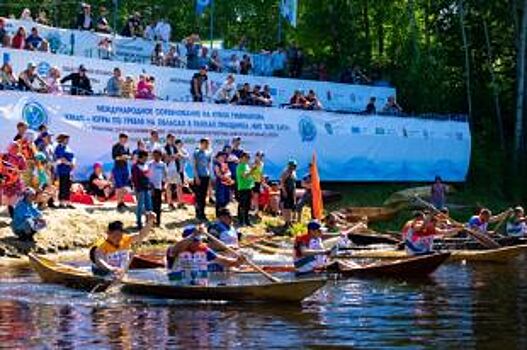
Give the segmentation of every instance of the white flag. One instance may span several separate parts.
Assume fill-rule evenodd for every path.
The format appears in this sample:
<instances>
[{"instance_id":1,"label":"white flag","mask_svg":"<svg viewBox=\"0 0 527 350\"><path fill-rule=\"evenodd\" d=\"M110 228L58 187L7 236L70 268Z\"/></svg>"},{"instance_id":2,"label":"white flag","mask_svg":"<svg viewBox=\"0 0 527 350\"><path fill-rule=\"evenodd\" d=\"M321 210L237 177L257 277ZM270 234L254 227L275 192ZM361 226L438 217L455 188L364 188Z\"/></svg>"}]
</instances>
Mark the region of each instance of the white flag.
<instances>
[{"instance_id":1,"label":"white flag","mask_svg":"<svg viewBox=\"0 0 527 350\"><path fill-rule=\"evenodd\" d=\"M297 12L298 0L281 0L280 8L280 12L283 17L289 22L291 26L296 28L297 22Z\"/></svg>"}]
</instances>

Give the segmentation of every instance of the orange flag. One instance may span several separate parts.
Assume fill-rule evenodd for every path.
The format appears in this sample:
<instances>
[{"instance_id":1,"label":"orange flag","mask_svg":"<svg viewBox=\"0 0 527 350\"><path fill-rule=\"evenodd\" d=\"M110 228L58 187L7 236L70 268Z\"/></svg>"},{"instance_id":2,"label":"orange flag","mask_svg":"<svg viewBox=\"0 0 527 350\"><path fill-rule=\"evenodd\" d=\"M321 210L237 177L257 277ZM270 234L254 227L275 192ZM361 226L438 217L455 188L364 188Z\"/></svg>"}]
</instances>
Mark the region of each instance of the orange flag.
<instances>
[{"instance_id":1,"label":"orange flag","mask_svg":"<svg viewBox=\"0 0 527 350\"><path fill-rule=\"evenodd\" d=\"M318 220L322 220L323 216L323 210L324 212L323 203L322 192L320 183L320 179L318 171L316 154L314 151L313 155L310 170L312 189L312 205L314 218Z\"/></svg>"}]
</instances>

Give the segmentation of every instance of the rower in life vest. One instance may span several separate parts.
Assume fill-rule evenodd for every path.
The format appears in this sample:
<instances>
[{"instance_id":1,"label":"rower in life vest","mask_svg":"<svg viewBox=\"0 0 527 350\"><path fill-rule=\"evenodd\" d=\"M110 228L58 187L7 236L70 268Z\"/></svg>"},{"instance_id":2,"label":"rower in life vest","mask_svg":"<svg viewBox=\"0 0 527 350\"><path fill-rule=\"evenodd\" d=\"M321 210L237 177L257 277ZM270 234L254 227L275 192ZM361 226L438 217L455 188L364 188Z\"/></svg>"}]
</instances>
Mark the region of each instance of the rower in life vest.
<instances>
[{"instance_id":1,"label":"rower in life vest","mask_svg":"<svg viewBox=\"0 0 527 350\"><path fill-rule=\"evenodd\" d=\"M125 234L122 221L116 221L112 222L108 225L107 236L105 240L95 245L90 251L90 259L92 262L92 271L94 275L103 276L113 275L120 278L126 271L129 265L130 259L131 249L133 245L140 242L145 239L150 232L155 222L156 215L150 212L147 215L147 223L143 229L137 234Z\"/></svg>"},{"instance_id":2,"label":"rower in life vest","mask_svg":"<svg viewBox=\"0 0 527 350\"><path fill-rule=\"evenodd\" d=\"M491 210L484 208L480 210L479 214L471 217L467 224L467 227L480 233L484 234L488 234L488 227L489 223L495 223L503 219L512 212L509 210L503 212L503 213L493 216Z\"/></svg>"},{"instance_id":3,"label":"rower in life vest","mask_svg":"<svg viewBox=\"0 0 527 350\"><path fill-rule=\"evenodd\" d=\"M512 237L523 237L527 236L527 228L526 219L524 213L524 209L519 206L514 209L514 213L508 221L506 225L506 232L507 236Z\"/></svg>"},{"instance_id":4,"label":"rower in life vest","mask_svg":"<svg viewBox=\"0 0 527 350\"><path fill-rule=\"evenodd\" d=\"M408 222L403 229L403 234L406 250L409 255L420 255L432 253L433 249L434 238L441 236L456 234L461 229L460 227L456 227L448 229L442 229L437 227L438 222L436 216L432 215L426 215L423 213L416 213L414 216L414 220Z\"/></svg>"},{"instance_id":5,"label":"rower in life vest","mask_svg":"<svg viewBox=\"0 0 527 350\"><path fill-rule=\"evenodd\" d=\"M169 280L185 285L193 285L206 286L209 282L209 264L219 264L225 267L236 266L241 264L245 261L243 257L237 258L232 258L221 255L212 250L203 240L204 226L190 225L184 228L182 235L183 239L175 245L168 248L167 253L167 262L168 276Z\"/></svg>"},{"instance_id":6,"label":"rower in life vest","mask_svg":"<svg viewBox=\"0 0 527 350\"><path fill-rule=\"evenodd\" d=\"M314 220L307 224L307 233L296 237L294 245L294 264L297 275L307 274L315 272L326 267L327 261L327 255L331 254L331 249L326 249L323 244L322 237L321 225L318 221Z\"/></svg>"}]
</instances>

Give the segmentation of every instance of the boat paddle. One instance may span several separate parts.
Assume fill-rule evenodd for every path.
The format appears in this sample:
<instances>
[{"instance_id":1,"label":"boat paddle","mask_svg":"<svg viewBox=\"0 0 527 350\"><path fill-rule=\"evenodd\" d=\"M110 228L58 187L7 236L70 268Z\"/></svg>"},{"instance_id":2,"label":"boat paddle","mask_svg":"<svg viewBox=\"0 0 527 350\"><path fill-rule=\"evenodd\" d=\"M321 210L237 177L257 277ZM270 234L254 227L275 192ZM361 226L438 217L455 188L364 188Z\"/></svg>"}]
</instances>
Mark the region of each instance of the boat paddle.
<instances>
[{"instance_id":1,"label":"boat paddle","mask_svg":"<svg viewBox=\"0 0 527 350\"><path fill-rule=\"evenodd\" d=\"M449 217L454 225L463 226L464 230L472 237L485 247L491 249L501 248L501 245L491 238L483 234L456 221L453 218ZM424 200L417 195L414 197L417 201L433 211L435 213L440 213L442 212L432 204Z\"/></svg>"},{"instance_id":2,"label":"boat paddle","mask_svg":"<svg viewBox=\"0 0 527 350\"><path fill-rule=\"evenodd\" d=\"M280 279L271 275L258 265L232 248L228 246L220 240L209 233L204 231L200 233L202 233L210 240L238 258L243 257L246 263L264 276L271 281L275 283L282 282Z\"/></svg>"}]
</instances>

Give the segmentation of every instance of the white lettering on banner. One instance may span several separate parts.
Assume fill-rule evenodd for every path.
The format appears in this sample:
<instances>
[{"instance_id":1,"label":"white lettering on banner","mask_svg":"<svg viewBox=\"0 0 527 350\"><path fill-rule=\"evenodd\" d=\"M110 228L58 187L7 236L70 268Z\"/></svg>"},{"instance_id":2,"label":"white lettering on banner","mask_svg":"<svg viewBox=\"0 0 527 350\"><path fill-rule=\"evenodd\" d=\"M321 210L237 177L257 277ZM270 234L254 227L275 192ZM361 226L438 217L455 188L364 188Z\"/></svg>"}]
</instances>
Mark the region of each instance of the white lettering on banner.
<instances>
[{"instance_id":1,"label":"white lettering on banner","mask_svg":"<svg viewBox=\"0 0 527 350\"><path fill-rule=\"evenodd\" d=\"M16 123L23 119L34 129L45 122L54 133L66 132L71 135L70 145L76 154L78 165L75 175L77 179L87 179L95 161L103 163L107 172L112 167L111 150L119 132L127 132L130 136L130 147L134 147L138 138L147 138L152 127L160 130L162 137L171 132L184 140L190 152L201 137L211 137L215 151L219 150L235 136L242 136L244 148L255 151L262 150L266 155L265 173L276 179L289 159L293 157L300 161L299 173L306 172L313 150L318 152L320 177L326 181L429 181L438 175L447 181L463 181L468 170L471 146L471 136L467 122L392 117L349 115L321 112L308 112L296 110L204 104L114 99L105 97L77 97L15 92L0 92L0 145L4 150L16 131Z\"/></svg>"},{"instance_id":2,"label":"white lettering on banner","mask_svg":"<svg viewBox=\"0 0 527 350\"><path fill-rule=\"evenodd\" d=\"M29 59L33 60L38 66L40 74L46 74L50 66L57 66L64 75L76 71L81 63L86 66L94 91L100 93L104 92L108 80L111 76L114 67L122 68L123 76L130 75L136 78L144 73L155 76L156 80L155 94L161 98L173 101L193 101L190 92L190 81L195 71L179 68L159 67L147 64L126 63L121 61L110 61L89 57L97 57L97 54L79 54L78 49L74 54L80 57L34 52L29 55L27 51L2 48L3 60L9 59L17 73L25 69ZM329 110L340 111L359 112L364 110L371 97L376 97L377 109L382 108L389 96L395 96L395 88L344 84L326 82L244 75L237 75L237 84L247 83L260 86L269 85L275 105L287 104L296 89L305 92L311 89L315 91L323 106ZM209 77L209 100L213 95L226 79L227 74L210 72ZM130 50L138 55L145 55L149 58L152 50L141 52ZM82 39L86 45L93 45L92 41ZM87 35L95 35L90 32L74 31ZM68 50L61 50L60 53L69 54ZM131 62L141 62L140 60L130 59ZM125 39L138 41L143 39Z\"/></svg>"}]
</instances>

